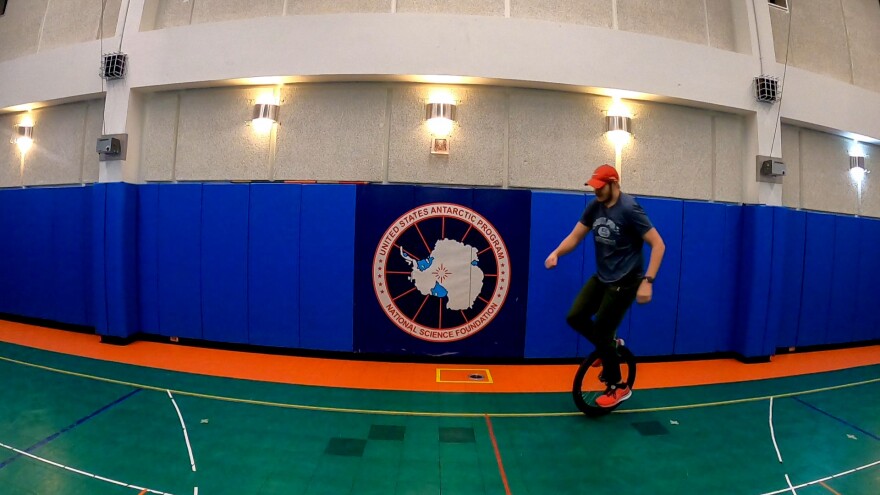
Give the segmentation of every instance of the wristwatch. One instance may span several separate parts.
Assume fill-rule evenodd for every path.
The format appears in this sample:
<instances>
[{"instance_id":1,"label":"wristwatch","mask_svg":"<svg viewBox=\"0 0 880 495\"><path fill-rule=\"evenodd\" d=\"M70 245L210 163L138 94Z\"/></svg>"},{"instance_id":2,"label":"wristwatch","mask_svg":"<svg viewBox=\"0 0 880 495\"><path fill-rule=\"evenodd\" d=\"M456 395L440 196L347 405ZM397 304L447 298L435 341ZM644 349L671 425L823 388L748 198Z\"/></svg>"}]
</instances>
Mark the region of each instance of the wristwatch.
<instances>
[{"instance_id":1,"label":"wristwatch","mask_svg":"<svg viewBox=\"0 0 880 495\"><path fill-rule=\"evenodd\" d=\"M653 278L655 277L645 276L642 278L650 284L653 284L655 279Z\"/></svg>"}]
</instances>

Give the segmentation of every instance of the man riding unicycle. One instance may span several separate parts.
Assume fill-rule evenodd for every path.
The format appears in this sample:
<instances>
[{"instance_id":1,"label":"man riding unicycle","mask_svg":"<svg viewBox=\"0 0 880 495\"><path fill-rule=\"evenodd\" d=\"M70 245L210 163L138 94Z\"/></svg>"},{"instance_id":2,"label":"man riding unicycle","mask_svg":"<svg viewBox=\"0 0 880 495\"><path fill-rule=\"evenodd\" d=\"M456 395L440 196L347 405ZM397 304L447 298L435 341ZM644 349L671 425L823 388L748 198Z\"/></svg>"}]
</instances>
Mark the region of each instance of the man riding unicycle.
<instances>
[{"instance_id":1,"label":"man riding unicycle","mask_svg":"<svg viewBox=\"0 0 880 495\"><path fill-rule=\"evenodd\" d=\"M545 267L552 270L557 264L558 258L573 251L589 232L593 232L597 271L586 283L577 296L567 316L568 324L595 345L599 358L593 366L603 366L602 379L607 387L604 394L595 400L596 405L603 408L612 408L629 398L632 392L621 377L616 332L626 312L634 300L641 304L650 303L653 293L653 284L665 251L663 240L642 208L633 197L621 191L619 175L615 168L606 164L597 168L586 184L594 189L596 198L590 202L572 231L546 259ZM644 241L651 245L651 256L646 272L642 253Z\"/></svg>"}]
</instances>

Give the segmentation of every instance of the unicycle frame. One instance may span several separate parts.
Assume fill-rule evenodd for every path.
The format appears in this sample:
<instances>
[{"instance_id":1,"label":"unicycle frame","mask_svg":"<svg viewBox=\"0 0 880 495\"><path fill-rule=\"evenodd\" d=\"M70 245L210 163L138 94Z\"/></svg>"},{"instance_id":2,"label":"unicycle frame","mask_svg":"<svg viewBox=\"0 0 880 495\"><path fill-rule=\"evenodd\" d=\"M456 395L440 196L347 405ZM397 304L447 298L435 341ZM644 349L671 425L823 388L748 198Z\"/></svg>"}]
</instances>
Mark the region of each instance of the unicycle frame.
<instances>
[{"instance_id":1,"label":"unicycle frame","mask_svg":"<svg viewBox=\"0 0 880 495\"><path fill-rule=\"evenodd\" d=\"M575 375L572 389L572 393L575 404L580 411L586 415L592 417L601 416L610 413L619 406L619 404L608 408L599 407L593 403L593 399L586 399L582 387L584 378L592 367L593 364L599 357L595 350L581 363ZM622 365L624 362L628 368L625 383L632 390L634 386L636 377L636 359L632 352L624 345L619 345L616 350L620 356Z\"/></svg>"}]
</instances>

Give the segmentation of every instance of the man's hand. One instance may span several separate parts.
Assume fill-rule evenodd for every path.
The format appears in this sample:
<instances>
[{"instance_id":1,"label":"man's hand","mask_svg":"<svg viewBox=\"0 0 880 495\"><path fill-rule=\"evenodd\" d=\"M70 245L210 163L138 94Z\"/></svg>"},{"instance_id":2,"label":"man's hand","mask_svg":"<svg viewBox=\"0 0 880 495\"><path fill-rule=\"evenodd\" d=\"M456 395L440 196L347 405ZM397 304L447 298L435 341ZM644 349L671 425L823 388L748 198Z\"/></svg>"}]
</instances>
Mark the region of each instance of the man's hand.
<instances>
[{"instance_id":1,"label":"man's hand","mask_svg":"<svg viewBox=\"0 0 880 495\"><path fill-rule=\"evenodd\" d=\"M557 266L558 260L558 256L555 251L549 255L545 261L545 268L550 269L552 269Z\"/></svg>"},{"instance_id":2,"label":"man's hand","mask_svg":"<svg viewBox=\"0 0 880 495\"><path fill-rule=\"evenodd\" d=\"M637 303L642 304L649 303L652 299L653 289L653 285L646 280L642 280L636 296Z\"/></svg>"}]
</instances>

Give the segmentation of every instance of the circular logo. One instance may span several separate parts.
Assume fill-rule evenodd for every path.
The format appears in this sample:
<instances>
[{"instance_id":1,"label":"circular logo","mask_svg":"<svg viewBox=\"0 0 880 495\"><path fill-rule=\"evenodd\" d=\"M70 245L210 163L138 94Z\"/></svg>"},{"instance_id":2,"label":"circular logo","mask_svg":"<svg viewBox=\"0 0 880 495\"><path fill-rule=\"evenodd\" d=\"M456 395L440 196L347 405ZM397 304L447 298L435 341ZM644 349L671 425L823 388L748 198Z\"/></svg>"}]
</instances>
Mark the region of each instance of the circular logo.
<instances>
[{"instance_id":1,"label":"circular logo","mask_svg":"<svg viewBox=\"0 0 880 495\"><path fill-rule=\"evenodd\" d=\"M499 313L508 295L510 276L509 252L499 233L487 219L468 207L451 203L434 203L421 206L405 213L389 226L381 238L374 257L372 281L378 301L386 315L400 329L413 337L432 342L452 342L472 336L487 326Z\"/></svg>"},{"instance_id":2,"label":"circular logo","mask_svg":"<svg viewBox=\"0 0 880 495\"><path fill-rule=\"evenodd\" d=\"M602 226L597 230L598 236L606 238L610 236L610 230L608 227Z\"/></svg>"}]
</instances>

